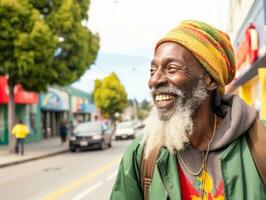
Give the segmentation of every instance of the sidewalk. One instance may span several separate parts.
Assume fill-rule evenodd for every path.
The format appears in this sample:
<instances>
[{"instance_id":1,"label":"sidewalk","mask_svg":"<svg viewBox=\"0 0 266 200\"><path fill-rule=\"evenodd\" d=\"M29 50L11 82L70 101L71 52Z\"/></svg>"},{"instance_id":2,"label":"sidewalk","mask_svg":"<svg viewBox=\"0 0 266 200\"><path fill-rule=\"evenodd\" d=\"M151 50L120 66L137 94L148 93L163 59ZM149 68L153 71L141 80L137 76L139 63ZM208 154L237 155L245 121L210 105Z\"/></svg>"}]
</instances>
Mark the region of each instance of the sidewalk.
<instances>
[{"instance_id":1,"label":"sidewalk","mask_svg":"<svg viewBox=\"0 0 266 200\"><path fill-rule=\"evenodd\" d=\"M61 147L60 138L51 138L53 139L48 139L40 141L41 142L27 143L25 144L24 149L25 152L23 156L15 154L9 154L8 150L8 146L0 146L0 168L1 168L13 165L43 158L50 156L56 155L62 153L64 153L68 151L68 146L66 143L63 147L62 145Z\"/></svg>"}]
</instances>

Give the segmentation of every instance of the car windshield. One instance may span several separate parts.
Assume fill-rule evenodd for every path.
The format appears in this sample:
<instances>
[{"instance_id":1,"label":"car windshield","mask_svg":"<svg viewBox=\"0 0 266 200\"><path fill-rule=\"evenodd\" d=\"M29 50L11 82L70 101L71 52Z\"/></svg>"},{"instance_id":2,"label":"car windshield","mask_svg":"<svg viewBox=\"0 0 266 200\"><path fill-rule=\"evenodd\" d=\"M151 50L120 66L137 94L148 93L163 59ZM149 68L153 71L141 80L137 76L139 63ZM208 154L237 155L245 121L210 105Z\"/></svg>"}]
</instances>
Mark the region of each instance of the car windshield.
<instances>
[{"instance_id":1,"label":"car windshield","mask_svg":"<svg viewBox=\"0 0 266 200\"><path fill-rule=\"evenodd\" d=\"M101 128L101 124L96 122L89 122L87 123L83 123L78 125L74 131L74 134L77 135L92 134L97 133L101 133L102 129Z\"/></svg>"},{"instance_id":2,"label":"car windshield","mask_svg":"<svg viewBox=\"0 0 266 200\"><path fill-rule=\"evenodd\" d=\"M119 129L124 128L133 128L133 126L132 122L123 122L119 124L118 124L117 128Z\"/></svg>"}]
</instances>

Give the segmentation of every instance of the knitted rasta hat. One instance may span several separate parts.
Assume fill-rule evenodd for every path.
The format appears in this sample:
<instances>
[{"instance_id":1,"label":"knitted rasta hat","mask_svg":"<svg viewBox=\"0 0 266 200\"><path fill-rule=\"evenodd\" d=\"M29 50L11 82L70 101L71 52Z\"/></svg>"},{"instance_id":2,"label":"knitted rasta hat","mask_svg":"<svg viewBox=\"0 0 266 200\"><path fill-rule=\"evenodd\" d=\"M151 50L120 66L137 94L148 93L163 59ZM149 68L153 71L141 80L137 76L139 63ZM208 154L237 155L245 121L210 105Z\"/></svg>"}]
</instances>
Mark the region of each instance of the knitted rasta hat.
<instances>
[{"instance_id":1,"label":"knitted rasta hat","mask_svg":"<svg viewBox=\"0 0 266 200\"><path fill-rule=\"evenodd\" d=\"M163 38L159 40L155 47L155 51L159 45L165 42L173 42L177 43L181 45L190 51L198 60L205 69L209 72L210 76L214 78L219 84L219 92L223 94L225 85L229 84L233 79L235 75L235 64L233 47L232 47L229 36L225 33L208 24L199 21L189 20L181 22L181 24L166 34Z\"/></svg>"}]
</instances>

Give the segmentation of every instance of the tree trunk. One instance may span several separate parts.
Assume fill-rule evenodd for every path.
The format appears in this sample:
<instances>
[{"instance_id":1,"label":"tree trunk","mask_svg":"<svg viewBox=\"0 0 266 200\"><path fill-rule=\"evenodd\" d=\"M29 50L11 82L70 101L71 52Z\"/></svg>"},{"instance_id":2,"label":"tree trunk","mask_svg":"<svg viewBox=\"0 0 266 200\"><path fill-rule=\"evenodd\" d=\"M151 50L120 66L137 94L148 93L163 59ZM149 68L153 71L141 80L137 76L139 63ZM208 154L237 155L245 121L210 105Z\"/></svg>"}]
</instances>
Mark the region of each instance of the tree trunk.
<instances>
[{"instance_id":1,"label":"tree trunk","mask_svg":"<svg viewBox=\"0 0 266 200\"><path fill-rule=\"evenodd\" d=\"M114 116L112 116L114 115L110 116L111 122L111 126L113 130L112 131L113 136L114 136L116 129L116 120Z\"/></svg>"},{"instance_id":2,"label":"tree trunk","mask_svg":"<svg viewBox=\"0 0 266 200\"><path fill-rule=\"evenodd\" d=\"M12 128L14 127L15 123L15 110L14 93L14 88L15 86L12 80L8 79L9 98L8 107L8 137L9 151L10 153L14 153L15 144L15 140L13 135L12 134Z\"/></svg>"}]
</instances>

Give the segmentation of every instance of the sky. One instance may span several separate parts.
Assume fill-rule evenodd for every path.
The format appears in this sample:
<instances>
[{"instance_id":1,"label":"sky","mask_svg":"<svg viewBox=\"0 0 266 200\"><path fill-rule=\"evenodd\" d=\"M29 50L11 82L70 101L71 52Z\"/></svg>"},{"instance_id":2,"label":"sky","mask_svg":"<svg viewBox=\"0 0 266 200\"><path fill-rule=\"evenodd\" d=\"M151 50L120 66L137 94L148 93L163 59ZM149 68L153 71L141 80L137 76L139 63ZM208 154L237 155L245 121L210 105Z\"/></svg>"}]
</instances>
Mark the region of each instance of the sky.
<instances>
[{"instance_id":1,"label":"sky","mask_svg":"<svg viewBox=\"0 0 266 200\"><path fill-rule=\"evenodd\" d=\"M189 19L201 20L210 24L226 32L228 17L228 8L231 0L92 0L88 11L89 19L86 24L92 32L100 34L100 49L95 64L91 65L89 70L76 82L72 86L88 92L93 92L94 82L96 78L101 79L113 72L117 74L121 82L125 88L129 99L136 99L139 101L146 99L151 100L149 89L147 84L149 77L150 62L153 55L153 50L155 43L171 29L178 25L182 20Z\"/></svg>"}]
</instances>

